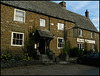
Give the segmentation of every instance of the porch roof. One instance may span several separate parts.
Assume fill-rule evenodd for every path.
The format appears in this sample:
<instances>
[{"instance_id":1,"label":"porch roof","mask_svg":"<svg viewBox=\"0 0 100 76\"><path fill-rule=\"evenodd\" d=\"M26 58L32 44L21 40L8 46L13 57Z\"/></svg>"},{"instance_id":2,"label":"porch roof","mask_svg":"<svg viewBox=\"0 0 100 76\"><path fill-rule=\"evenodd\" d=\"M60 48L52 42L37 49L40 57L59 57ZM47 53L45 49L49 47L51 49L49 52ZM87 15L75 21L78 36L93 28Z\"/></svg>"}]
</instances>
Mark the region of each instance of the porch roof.
<instances>
[{"instance_id":1,"label":"porch roof","mask_svg":"<svg viewBox=\"0 0 100 76\"><path fill-rule=\"evenodd\" d=\"M53 39L53 37L50 32L51 31L45 30L41 30L37 29L37 31L40 37Z\"/></svg>"}]
</instances>

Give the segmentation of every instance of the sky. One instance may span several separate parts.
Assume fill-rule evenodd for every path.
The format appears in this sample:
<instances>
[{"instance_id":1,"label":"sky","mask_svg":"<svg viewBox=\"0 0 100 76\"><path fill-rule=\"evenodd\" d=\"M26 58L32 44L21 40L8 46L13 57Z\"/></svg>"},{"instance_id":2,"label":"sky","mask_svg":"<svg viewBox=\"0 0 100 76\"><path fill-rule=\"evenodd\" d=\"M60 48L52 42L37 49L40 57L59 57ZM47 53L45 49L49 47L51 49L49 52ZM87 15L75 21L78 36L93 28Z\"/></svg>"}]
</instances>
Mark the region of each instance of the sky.
<instances>
[{"instance_id":1,"label":"sky","mask_svg":"<svg viewBox=\"0 0 100 76\"><path fill-rule=\"evenodd\" d=\"M99 1L65 1L66 3L66 9L79 14L85 16L85 14L86 8L89 12L89 17L90 19L97 29L99 32ZM52 1L56 3L62 2L60 1Z\"/></svg>"}]
</instances>

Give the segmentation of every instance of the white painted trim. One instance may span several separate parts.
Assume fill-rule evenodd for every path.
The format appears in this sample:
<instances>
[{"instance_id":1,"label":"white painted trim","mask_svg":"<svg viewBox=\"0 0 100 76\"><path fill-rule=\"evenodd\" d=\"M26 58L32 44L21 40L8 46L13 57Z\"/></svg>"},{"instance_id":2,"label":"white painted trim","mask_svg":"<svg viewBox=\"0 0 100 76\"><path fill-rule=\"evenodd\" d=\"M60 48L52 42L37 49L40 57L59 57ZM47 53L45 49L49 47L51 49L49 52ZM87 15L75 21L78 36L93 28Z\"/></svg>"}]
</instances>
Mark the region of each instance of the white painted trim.
<instances>
[{"instance_id":1,"label":"white painted trim","mask_svg":"<svg viewBox=\"0 0 100 76\"><path fill-rule=\"evenodd\" d=\"M57 48L60 49L64 47L58 47L58 39L65 39L62 37L58 37L57 40Z\"/></svg>"},{"instance_id":2,"label":"white painted trim","mask_svg":"<svg viewBox=\"0 0 100 76\"><path fill-rule=\"evenodd\" d=\"M15 19L16 11L17 10L23 12L24 12L24 22L23 21L19 21L17 22L22 22L25 23L25 17L26 19L25 15L26 17L26 12L22 10L18 9L15 8L14 11L14 21L18 21Z\"/></svg>"},{"instance_id":3,"label":"white painted trim","mask_svg":"<svg viewBox=\"0 0 100 76\"><path fill-rule=\"evenodd\" d=\"M12 32L11 34L11 46L24 46L24 33L16 32ZM23 38L22 45L15 45L12 43L13 41L13 33L22 34L23 34Z\"/></svg>"}]
</instances>

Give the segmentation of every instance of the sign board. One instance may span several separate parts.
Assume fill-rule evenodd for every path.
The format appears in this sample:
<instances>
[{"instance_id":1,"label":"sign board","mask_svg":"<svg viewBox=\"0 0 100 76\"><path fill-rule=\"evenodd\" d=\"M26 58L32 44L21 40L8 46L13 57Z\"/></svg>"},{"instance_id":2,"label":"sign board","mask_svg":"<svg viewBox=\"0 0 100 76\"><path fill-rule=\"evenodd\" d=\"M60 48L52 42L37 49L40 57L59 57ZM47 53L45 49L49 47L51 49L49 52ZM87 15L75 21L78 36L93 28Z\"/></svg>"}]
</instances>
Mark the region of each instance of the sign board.
<instances>
[{"instance_id":1,"label":"sign board","mask_svg":"<svg viewBox=\"0 0 100 76\"><path fill-rule=\"evenodd\" d=\"M85 39L85 42L88 43L95 44L95 40L91 40Z\"/></svg>"},{"instance_id":2,"label":"sign board","mask_svg":"<svg viewBox=\"0 0 100 76\"><path fill-rule=\"evenodd\" d=\"M87 42L85 43L95 44L95 40L91 40L85 39L77 38L77 42L83 42L81 43Z\"/></svg>"},{"instance_id":3,"label":"sign board","mask_svg":"<svg viewBox=\"0 0 100 76\"><path fill-rule=\"evenodd\" d=\"M77 42L83 42L84 44L84 39L77 38Z\"/></svg>"}]
</instances>

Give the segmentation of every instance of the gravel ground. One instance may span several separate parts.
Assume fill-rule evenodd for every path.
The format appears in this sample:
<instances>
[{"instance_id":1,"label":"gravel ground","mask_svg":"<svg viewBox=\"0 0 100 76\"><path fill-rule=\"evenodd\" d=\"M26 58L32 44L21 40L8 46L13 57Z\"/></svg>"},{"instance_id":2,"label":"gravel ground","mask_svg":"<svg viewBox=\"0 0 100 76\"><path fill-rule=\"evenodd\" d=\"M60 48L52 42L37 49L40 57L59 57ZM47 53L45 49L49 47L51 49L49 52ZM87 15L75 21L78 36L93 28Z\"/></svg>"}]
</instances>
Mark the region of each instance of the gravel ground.
<instances>
[{"instance_id":1,"label":"gravel ground","mask_svg":"<svg viewBox=\"0 0 100 76\"><path fill-rule=\"evenodd\" d=\"M71 64L63 65L57 64L55 65L36 65L24 66L9 68L1 69L1 75L99 75L99 67L90 66L86 65L75 64Z\"/></svg>"}]
</instances>

